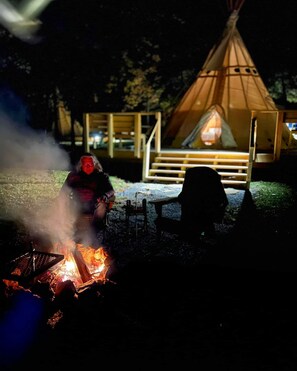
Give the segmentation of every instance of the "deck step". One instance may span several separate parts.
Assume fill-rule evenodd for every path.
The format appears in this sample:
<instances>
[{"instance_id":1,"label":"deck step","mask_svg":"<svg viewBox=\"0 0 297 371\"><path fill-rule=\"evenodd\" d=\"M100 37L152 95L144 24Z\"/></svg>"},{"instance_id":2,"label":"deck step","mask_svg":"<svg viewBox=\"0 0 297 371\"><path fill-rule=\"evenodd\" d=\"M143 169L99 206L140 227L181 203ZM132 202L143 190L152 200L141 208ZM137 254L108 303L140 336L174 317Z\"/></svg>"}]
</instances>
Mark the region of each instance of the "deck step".
<instances>
[{"instance_id":1,"label":"deck step","mask_svg":"<svg viewBox=\"0 0 297 371\"><path fill-rule=\"evenodd\" d=\"M162 182L173 182L182 183L184 180L184 178L178 177L174 177L156 176L150 176L150 175L146 177L146 181L151 180L149 181ZM224 184L233 185L245 185L246 183L246 181L222 179L222 183Z\"/></svg>"},{"instance_id":2,"label":"deck step","mask_svg":"<svg viewBox=\"0 0 297 371\"><path fill-rule=\"evenodd\" d=\"M184 170L179 170L161 169L151 169L150 171L150 175L157 174L177 174L184 175L186 171ZM243 172L219 172L221 171L217 172L223 177L246 177L247 175L247 173Z\"/></svg>"},{"instance_id":3,"label":"deck step","mask_svg":"<svg viewBox=\"0 0 297 371\"><path fill-rule=\"evenodd\" d=\"M155 158L155 162L160 162L171 161L178 162L176 161L189 162L195 162L199 163L203 162L207 162L211 163L216 162L235 163L248 163L248 158L237 159L229 158L219 158L215 157L211 158L205 158L195 157L197 158L191 157L168 157L158 156Z\"/></svg>"},{"instance_id":4,"label":"deck step","mask_svg":"<svg viewBox=\"0 0 297 371\"><path fill-rule=\"evenodd\" d=\"M159 163L153 162L152 164L152 168L156 168L163 167L171 168L175 167L180 168L188 168L200 166L204 166L197 163L198 164L188 164L182 163L184 164L170 163ZM215 169L236 169L247 170L248 168L248 166L240 165L232 165L214 164L211 164L207 165L203 165L205 166L209 166Z\"/></svg>"},{"instance_id":5,"label":"deck step","mask_svg":"<svg viewBox=\"0 0 297 371\"><path fill-rule=\"evenodd\" d=\"M183 183L186 170L189 168L200 166L207 166L212 168L220 174L222 183L225 187L244 188L248 187L249 158L249 154L245 152L215 151L196 151L198 152L178 150L176 151L163 150L156 155L153 161L150 165L145 181L176 183Z\"/></svg>"}]
</instances>

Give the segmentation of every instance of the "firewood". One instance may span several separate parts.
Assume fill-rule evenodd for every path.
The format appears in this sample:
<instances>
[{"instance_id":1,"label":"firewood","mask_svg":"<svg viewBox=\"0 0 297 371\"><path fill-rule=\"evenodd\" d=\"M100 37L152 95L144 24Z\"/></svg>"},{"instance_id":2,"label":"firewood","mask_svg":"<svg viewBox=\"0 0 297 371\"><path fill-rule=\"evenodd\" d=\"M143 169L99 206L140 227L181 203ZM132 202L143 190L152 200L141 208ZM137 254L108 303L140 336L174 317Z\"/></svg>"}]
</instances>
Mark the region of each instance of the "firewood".
<instances>
[{"instance_id":1,"label":"firewood","mask_svg":"<svg viewBox=\"0 0 297 371\"><path fill-rule=\"evenodd\" d=\"M81 278L83 282L84 283L92 279L92 277L84 260L80 251L76 248L75 248L72 253L78 268Z\"/></svg>"}]
</instances>

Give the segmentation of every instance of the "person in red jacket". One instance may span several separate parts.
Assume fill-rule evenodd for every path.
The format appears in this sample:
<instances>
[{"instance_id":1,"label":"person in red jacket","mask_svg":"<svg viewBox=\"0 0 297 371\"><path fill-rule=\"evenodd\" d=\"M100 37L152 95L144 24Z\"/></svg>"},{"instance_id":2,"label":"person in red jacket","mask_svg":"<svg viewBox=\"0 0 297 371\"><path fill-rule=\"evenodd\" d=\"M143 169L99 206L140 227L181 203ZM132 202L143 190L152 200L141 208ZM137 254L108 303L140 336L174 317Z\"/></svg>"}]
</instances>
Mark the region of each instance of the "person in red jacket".
<instances>
[{"instance_id":1,"label":"person in red jacket","mask_svg":"<svg viewBox=\"0 0 297 371\"><path fill-rule=\"evenodd\" d=\"M96 232L96 233L105 228L106 214L115 200L115 192L108 175L103 170L102 166L96 157L90 153L85 153L80 158L74 170L70 171L61 189L61 193L69 197L78 212L79 216L91 216L91 222Z\"/></svg>"}]
</instances>

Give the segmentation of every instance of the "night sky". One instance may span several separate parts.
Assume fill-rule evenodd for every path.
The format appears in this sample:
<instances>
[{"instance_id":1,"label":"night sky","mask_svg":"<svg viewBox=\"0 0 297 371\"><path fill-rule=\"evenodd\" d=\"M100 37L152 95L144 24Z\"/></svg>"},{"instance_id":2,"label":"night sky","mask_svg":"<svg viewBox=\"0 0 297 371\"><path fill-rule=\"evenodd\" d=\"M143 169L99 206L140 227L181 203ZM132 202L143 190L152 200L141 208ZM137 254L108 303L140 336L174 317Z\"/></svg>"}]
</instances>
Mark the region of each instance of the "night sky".
<instances>
[{"instance_id":1,"label":"night sky","mask_svg":"<svg viewBox=\"0 0 297 371\"><path fill-rule=\"evenodd\" d=\"M168 57L168 68L176 69L197 66L198 71L205 59L209 50L221 35L229 15L226 0L162 0L147 0L118 2L113 0L104 1L96 0L56 0L51 3L41 16L44 23L43 31L45 38L42 42L58 49L60 53L64 53L66 59L71 57L68 53L74 52L87 51L92 54L97 50L105 51L107 58L114 52L128 48L133 48L134 42L142 36L150 37L159 44L162 52L168 51L173 57L173 61ZM291 0L276 1L264 0L245 0L239 14L238 29L260 72L281 70L284 66L297 70L295 61L296 39L296 2ZM182 58L186 54L193 58ZM108 59L100 62L109 63Z\"/></svg>"}]
</instances>

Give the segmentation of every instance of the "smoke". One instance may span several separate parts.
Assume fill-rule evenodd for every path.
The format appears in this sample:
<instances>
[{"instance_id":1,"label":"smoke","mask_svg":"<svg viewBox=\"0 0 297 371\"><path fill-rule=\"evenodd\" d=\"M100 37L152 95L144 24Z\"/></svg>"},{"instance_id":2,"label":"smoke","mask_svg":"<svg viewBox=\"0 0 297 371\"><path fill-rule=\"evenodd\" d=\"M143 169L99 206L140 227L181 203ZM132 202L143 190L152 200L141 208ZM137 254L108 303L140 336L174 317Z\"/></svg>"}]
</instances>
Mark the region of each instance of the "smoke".
<instances>
[{"instance_id":1,"label":"smoke","mask_svg":"<svg viewBox=\"0 0 297 371\"><path fill-rule=\"evenodd\" d=\"M72 208L71 215L68 203L58 197L59 189L53 190L53 170L69 170L71 166L70 160L67 152L59 147L54 140L43 133L37 132L28 126L28 110L19 97L9 91L0 90L0 171L16 171L26 179L22 185L23 189L20 195L11 195L15 191L13 184L9 197L2 197L1 203L8 212L10 218L21 222L31 235L54 242L60 242L73 237L73 228L76 211ZM36 173L41 178L38 183L39 194L37 194L37 185L30 181L36 178ZM34 197L38 198L38 202L34 202Z\"/></svg>"},{"instance_id":2,"label":"smoke","mask_svg":"<svg viewBox=\"0 0 297 371\"><path fill-rule=\"evenodd\" d=\"M32 237L37 237L39 245L39 250L42 249L59 252L59 248L66 246L69 242L74 240L75 230L75 225L78 215L78 211L75 206L71 202L71 200L66 193L64 194L59 194L59 196L41 207L41 205L34 210L30 211L23 220L25 225L31 232Z\"/></svg>"},{"instance_id":3,"label":"smoke","mask_svg":"<svg viewBox=\"0 0 297 371\"><path fill-rule=\"evenodd\" d=\"M17 210L16 213L20 216L34 239L38 241L38 249L47 251L62 252L67 248L73 248L75 245L74 241L78 239L82 245L88 246L99 247L97 237L91 221L89 217L80 214L76 204L69 196L70 189L65 186L64 192L60 192L58 196L46 205L40 205L34 209L30 209L26 214Z\"/></svg>"},{"instance_id":4,"label":"smoke","mask_svg":"<svg viewBox=\"0 0 297 371\"><path fill-rule=\"evenodd\" d=\"M39 134L28 127L23 127L11 120L4 114L0 112L1 116L0 121L0 168L36 169L43 170L65 170L69 168L69 158L67 153L59 147L57 143L52 139L43 134Z\"/></svg>"},{"instance_id":5,"label":"smoke","mask_svg":"<svg viewBox=\"0 0 297 371\"><path fill-rule=\"evenodd\" d=\"M28 126L30 114L27 108L18 96L5 87L0 90L0 169L6 168L37 169L42 170L67 170L70 166L70 161L67 152L61 149L55 141L43 133L37 132Z\"/></svg>"}]
</instances>

